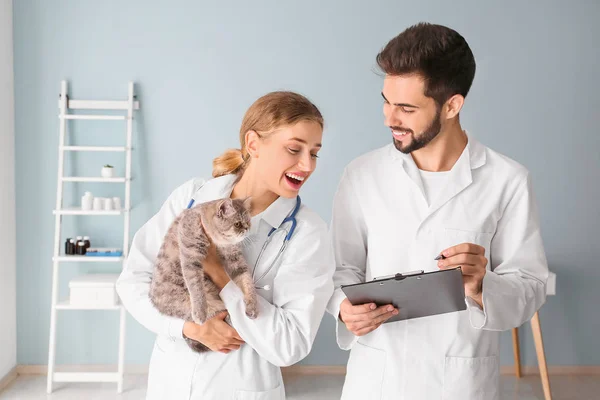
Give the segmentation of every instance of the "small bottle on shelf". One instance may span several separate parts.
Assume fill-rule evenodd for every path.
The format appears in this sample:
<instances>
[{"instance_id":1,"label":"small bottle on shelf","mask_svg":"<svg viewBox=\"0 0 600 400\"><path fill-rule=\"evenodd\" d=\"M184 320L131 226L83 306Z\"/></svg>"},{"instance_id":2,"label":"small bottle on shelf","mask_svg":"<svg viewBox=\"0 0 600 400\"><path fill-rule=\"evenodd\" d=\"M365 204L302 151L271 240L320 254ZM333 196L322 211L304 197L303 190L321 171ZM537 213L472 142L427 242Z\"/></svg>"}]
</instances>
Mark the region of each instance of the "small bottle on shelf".
<instances>
[{"instance_id":1,"label":"small bottle on shelf","mask_svg":"<svg viewBox=\"0 0 600 400\"><path fill-rule=\"evenodd\" d=\"M70 243L72 239L71 238L67 238L65 244L65 254L68 255L72 254L71 252Z\"/></svg>"},{"instance_id":2,"label":"small bottle on shelf","mask_svg":"<svg viewBox=\"0 0 600 400\"><path fill-rule=\"evenodd\" d=\"M70 239L69 241L68 248L68 254L71 255L75 255L76 253L76 243L74 239Z\"/></svg>"},{"instance_id":3,"label":"small bottle on shelf","mask_svg":"<svg viewBox=\"0 0 600 400\"><path fill-rule=\"evenodd\" d=\"M93 204L93 200L94 198L91 192L87 191L87 193L86 191L83 197L82 195L81 206L82 210L92 210Z\"/></svg>"},{"instance_id":4,"label":"small bottle on shelf","mask_svg":"<svg viewBox=\"0 0 600 400\"><path fill-rule=\"evenodd\" d=\"M79 255L85 255L86 253L86 249L85 244L83 241L79 241L77 244L77 252L75 252Z\"/></svg>"},{"instance_id":5,"label":"small bottle on shelf","mask_svg":"<svg viewBox=\"0 0 600 400\"><path fill-rule=\"evenodd\" d=\"M83 241L85 245L86 250L91 247L91 244L89 236L84 236L83 239Z\"/></svg>"}]
</instances>

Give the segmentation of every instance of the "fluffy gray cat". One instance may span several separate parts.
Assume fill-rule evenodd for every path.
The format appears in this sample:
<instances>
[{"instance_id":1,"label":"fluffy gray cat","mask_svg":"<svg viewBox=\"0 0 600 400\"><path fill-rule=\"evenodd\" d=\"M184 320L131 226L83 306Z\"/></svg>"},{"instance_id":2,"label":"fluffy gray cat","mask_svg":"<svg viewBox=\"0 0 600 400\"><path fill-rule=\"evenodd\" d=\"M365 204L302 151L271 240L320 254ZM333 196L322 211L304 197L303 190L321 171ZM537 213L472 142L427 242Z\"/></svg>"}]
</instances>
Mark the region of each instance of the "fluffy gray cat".
<instances>
[{"instance_id":1,"label":"fluffy gray cat","mask_svg":"<svg viewBox=\"0 0 600 400\"><path fill-rule=\"evenodd\" d=\"M247 264L242 254L241 242L245 239L250 227L250 199L243 200L226 198L204 203L183 211L172 223L166 234L158 255L151 283L149 295L151 301L162 314L201 324L226 309L219 295L219 289L204 272L202 263L205 259L211 242L214 243L224 269L230 278L243 292L247 316L253 319L258 316L258 308L254 283ZM207 347L196 341L186 338L188 345L197 352L211 351Z\"/></svg>"}]
</instances>

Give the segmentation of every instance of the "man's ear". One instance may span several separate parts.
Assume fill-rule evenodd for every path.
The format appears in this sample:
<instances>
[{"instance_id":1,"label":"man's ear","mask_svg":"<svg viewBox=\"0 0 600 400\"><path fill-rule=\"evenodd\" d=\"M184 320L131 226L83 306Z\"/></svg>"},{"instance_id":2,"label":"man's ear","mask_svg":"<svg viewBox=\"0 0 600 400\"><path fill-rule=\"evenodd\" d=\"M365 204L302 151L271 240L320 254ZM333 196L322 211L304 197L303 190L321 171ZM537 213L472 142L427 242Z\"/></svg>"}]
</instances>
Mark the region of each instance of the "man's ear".
<instances>
[{"instance_id":1,"label":"man's ear","mask_svg":"<svg viewBox=\"0 0 600 400\"><path fill-rule=\"evenodd\" d=\"M451 119L457 116L461 110L464 104L464 98L461 94L456 94L446 101L444 107L445 109L446 119Z\"/></svg>"}]
</instances>

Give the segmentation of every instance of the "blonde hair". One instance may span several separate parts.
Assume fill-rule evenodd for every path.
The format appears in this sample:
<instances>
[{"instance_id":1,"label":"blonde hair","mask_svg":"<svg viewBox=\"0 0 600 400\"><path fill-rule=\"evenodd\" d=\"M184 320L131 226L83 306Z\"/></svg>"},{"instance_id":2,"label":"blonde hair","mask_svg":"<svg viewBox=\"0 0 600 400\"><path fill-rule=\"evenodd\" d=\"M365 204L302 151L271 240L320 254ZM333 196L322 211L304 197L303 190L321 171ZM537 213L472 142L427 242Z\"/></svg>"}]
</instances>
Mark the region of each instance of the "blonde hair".
<instances>
[{"instance_id":1,"label":"blonde hair","mask_svg":"<svg viewBox=\"0 0 600 400\"><path fill-rule=\"evenodd\" d=\"M318 123L323 129L324 121L319 109L305 97L297 93L286 91L277 91L266 94L253 103L244 115L239 135L241 148L228 150L213 160L213 178L233 173L241 175L250 161L249 155L246 148L245 137L247 132L252 130L257 132L263 139L281 127L293 125L301 121L312 121Z\"/></svg>"}]
</instances>

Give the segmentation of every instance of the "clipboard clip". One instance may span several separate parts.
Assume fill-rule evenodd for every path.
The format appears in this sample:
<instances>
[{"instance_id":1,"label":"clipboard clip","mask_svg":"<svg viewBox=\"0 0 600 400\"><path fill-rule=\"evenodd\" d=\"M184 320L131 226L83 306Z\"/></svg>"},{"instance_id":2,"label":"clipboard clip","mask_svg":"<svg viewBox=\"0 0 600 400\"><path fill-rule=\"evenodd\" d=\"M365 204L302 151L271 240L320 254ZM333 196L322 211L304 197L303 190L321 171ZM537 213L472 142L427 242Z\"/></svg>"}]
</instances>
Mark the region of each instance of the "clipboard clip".
<instances>
[{"instance_id":1,"label":"clipboard clip","mask_svg":"<svg viewBox=\"0 0 600 400\"><path fill-rule=\"evenodd\" d=\"M411 276L420 275L424 273L424 271L422 270L414 270L416 271L412 271L404 273L398 273L391 275L379 277L374 278L373 281L377 280L392 279L399 281Z\"/></svg>"}]
</instances>

